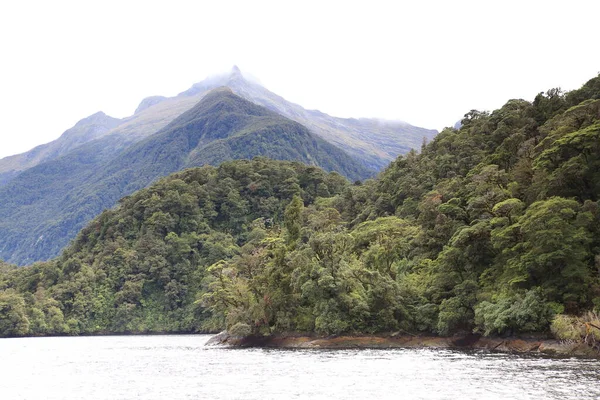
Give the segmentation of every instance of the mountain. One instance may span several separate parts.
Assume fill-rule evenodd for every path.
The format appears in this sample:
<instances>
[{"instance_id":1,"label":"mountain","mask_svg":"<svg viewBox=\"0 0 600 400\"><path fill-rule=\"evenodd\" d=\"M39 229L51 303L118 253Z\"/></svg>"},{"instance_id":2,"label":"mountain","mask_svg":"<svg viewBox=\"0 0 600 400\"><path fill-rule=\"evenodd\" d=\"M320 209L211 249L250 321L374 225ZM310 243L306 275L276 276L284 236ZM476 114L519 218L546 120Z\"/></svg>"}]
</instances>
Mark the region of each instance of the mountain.
<instances>
[{"instance_id":1,"label":"mountain","mask_svg":"<svg viewBox=\"0 0 600 400\"><path fill-rule=\"evenodd\" d=\"M266 107L307 127L322 138L336 145L374 171L381 170L398 155L407 153L411 148L419 149L424 139L430 141L438 131L419 128L403 122L368 119L346 119L333 117L316 110L307 110L271 92L259 84L244 77L239 68L234 67L230 73L207 78L174 97L154 96L143 99L132 116L119 120L108 116L100 112L80 121L55 141L35 148L28 152L0 159L0 186L5 184L20 173L41 163L58 158L81 145L99 138L110 137L114 142L109 147L120 150L149 136L163 128L181 114L190 109L210 91L218 87L227 86L240 96L255 103Z\"/></svg>"},{"instance_id":2,"label":"mountain","mask_svg":"<svg viewBox=\"0 0 600 400\"><path fill-rule=\"evenodd\" d=\"M313 134L301 125L265 108L250 102L234 94L228 87L213 89L195 107L183 114L161 131L127 150L120 158L124 164L113 160L108 168L108 173L119 173L131 169L130 165L137 164L135 172L141 175L152 169L150 174L159 176L179 169L208 164L217 165L226 160L264 156L274 159L299 161L309 165L319 166L328 171L336 171L354 180L361 180L370 176L370 171L338 148Z\"/></svg>"},{"instance_id":3,"label":"mountain","mask_svg":"<svg viewBox=\"0 0 600 400\"><path fill-rule=\"evenodd\" d=\"M89 220L106 208L112 207L121 197L144 187L157 178L182 169L205 164L217 164L230 159L264 156L276 159L299 161L341 173L354 180L367 178L370 173L365 167L336 147L313 134L301 125L269 110L241 98L225 87L210 92L195 106L177 118L157 133L120 151L119 135L112 134L85 144L64 156L29 169L0 189L0 257L18 264L47 259L57 254Z\"/></svg>"},{"instance_id":4,"label":"mountain","mask_svg":"<svg viewBox=\"0 0 600 400\"><path fill-rule=\"evenodd\" d=\"M404 122L361 118L362 119L348 119L333 117L316 110L307 110L296 104L292 103L273 93L254 81L246 79L238 68L234 66L230 74L210 78L194 85L188 90L177 96L196 96L217 86L227 86L240 96L261 105L302 124L321 137L344 150L350 155L360 160L367 167L377 171L384 168L399 155L407 153L411 149L419 149L425 140L430 142L438 131L416 127Z\"/></svg>"},{"instance_id":5,"label":"mountain","mask_svg":"<svg viewBox=\"0 0 600 400\"><path fill-rule=\"evenodd\" d=\"M176 96L169 98L157 96L147 98L142 101L132 116L118 120L99 113L81 121L57 140L26 153L0 160L0 257L21 264L55 256L81 226L105 208L113 205L120 196L142 187L158 177L181 168L208 163L216 163L231 158L262 154L281 159L294 159L323 167L328 170L336 170L352 179L364 178L400 153L421 145L423 138L429 138L437 132L412 127L402 123L388 123L372 120L338 119L316 111L307 111L270 92L258 84L245 78L236 67L229 74L208 78ZM168 167L160 163L149 169L148 174L117 171L115 165L127 166L128 160L119 157L128 150L135 151L137 145L146 146L143 142L157 132L170 128L178 117L190 110L212 90L225 85L248 100L265 106L274 112L309 125L309 130L322 138L310 136L306 129L281 119L271 123L271 127L249 126L249 130L257 133L262 129L260 135L245 135L241 130L236 136L207 143L204 136L188 154L176 160L174 156L162 158ZM320 139L324 138L346 150L346 154L340 153ZM104 173L112 172L119 184L114 184ZM292 138L301 138L301 143L291 143ZM362 165L348 159L349 154ZM279 125L279 134L272 128ZM120 186L129 179L130 185ZM288 135L293 130L297 135Z\"/></svg>"},{"instance_id":6,"label":"mountain","mask_svg":"<svg viewBox=\"0 0 600 400\"><path fill-rule=\"evenodd\" d=\"M174 97L152 96L142 100L132 116L118 120L99 113L84 119L54 142L40 146L28 152L0 159L0 184L9 180L22 171L65 154L79 145L103 136L111 136L121 143L121 148L150 136L196 104L210 91L221 86L226 86L245 99L266 107L305 126L322 138L334 144L362 162L368 168L377 171L385 167L398 155L407 153L411 149L420 149L424 139L430 142L438 131L416 127L404 122L370 119L336 118L316 110L307 110L278 96L252 80L245 78L240 69L234 66L230 73L211 77L195 84L189 89ZM80 139L73 141L63 136L72 130L81 132L76 135L71 134L66 136L76 136ZM81 129L89 129L90 133L86 134ZM106 121L101 121L102 115ZM95 127L90 126L93 121Z\"/></svg>"},{"instance_id":7,"label":"mountain","mask_svg":"<svg viewBox=\"0 0 600 400\"><path fill-rule=\"evenodd\" d=\"M63 133L58 139L47 144L38 146L28 152L7 157L0 159L0 186L5 184L20 173L30 168L47 161L52 160L66 154L84 144L102 137L123 122L122 120L110 117L102 112L99 112L77 122L74 126Z\"/></svg>"},{"instance_id":8,"label":"mountain","mask_svg":"<svg viewBox=\"0 0 600 400\"><path fill-rule=\"evenodd\" d=\"M5 184L25 170L32 168L42 163L54 160L75 150L83 144L102 139L102 146L114 150L110 155L114 156L119 151L157 132L180 115L195 105L207 92L192 96L182 96L170 98L155 96L143 100L132 116L119 120L107 116L101 112L95 114L78 122L74 127L68 130L57 140L37 147L24 153L0 159L0 186ZM108 154L106 150L102 154Z\"/></svg>"},{"instance_id":9,"label":"mountain","mask_svg":"<svg viewBox=\"0 0 600 400\"><path fill-rule=\"evenodd\" d=\"M234 66L230 73L211 77L195 84L190 88L174 97L153 96L142 100L134 115L125 119L123 123L111 131L112 134L125 136L130 140L140 140L162 128L176 117L192 107L210 91L221 86L229 87L234 93L252 102L263 106L303 125L322 138L344 150L345 152L359 160L368 168L374 171L378 171L384 168L399 155L407 153L411 149L419 149L425 140L430 142L438 131L416 127L404 122L361 118L362 119L348 119L333 117L316 110L307 110L298 105L288 101L250 79L245 78L239 68Z\"/></svg>"}]
</instances>

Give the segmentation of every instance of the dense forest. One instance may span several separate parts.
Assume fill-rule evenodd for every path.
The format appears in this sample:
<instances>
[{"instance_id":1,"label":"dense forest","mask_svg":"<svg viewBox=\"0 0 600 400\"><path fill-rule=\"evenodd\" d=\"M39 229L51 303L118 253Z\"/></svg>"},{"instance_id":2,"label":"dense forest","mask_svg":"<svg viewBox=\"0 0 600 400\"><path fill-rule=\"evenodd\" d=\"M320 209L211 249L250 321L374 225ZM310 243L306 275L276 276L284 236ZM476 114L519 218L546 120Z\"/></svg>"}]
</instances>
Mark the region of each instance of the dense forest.
<instances>
[{"instance_id":1,"label":"dense forest","mask_svg":"<svg viewBox=\"0 0 600 400\"><path fill-rule=\"evenodd\" d=\"M214 331L226 328L238 335L301 332L322 334L399 332L447 335L470 332L492 335L551 333L563 339L580 339L585 322L595 324L600 306L600 75L577 90L565 93L556 88L537 95L533 101L511 100L494 112L469 111L458 129L448 128L418 151L400 157L375 179L351 183L341 176L298 163L255 159L185 170L121 200L119 206L100 215L84 229L59 258L22 268L0 265L0 336L63 334Z\"/></svg>"}]
</instances>

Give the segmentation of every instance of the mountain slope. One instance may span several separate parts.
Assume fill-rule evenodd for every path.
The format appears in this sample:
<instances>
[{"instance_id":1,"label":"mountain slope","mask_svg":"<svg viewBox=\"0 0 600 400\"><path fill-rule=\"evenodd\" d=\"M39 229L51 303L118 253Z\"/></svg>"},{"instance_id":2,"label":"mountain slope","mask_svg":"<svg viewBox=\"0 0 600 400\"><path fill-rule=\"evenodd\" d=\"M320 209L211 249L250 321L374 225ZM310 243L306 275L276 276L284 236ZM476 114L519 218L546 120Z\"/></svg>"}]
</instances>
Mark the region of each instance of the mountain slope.
<instances>
[{"instance_id":1,"label":"mountain slope","mask_svg":"<svg viewBox=\"0 0 600 400\"><path fill-rule=\"evenodd\" d=\"M38 146L28 152L0 159L0 186L5 184L20 173L41 163L55 159L66 154L84 144L102 137L123 122L122 120L110 117L102 112L99 112L77 122L74 126L66 131L56 140L46 144Z\"/></svg>"},{"instance_id":2,"label":"mountain slope","mask_svg":"<svg viewBox=\"0 0 600 400\"><path fill-rule=\"evenodd\" d=\"M376 171L383 169L398 155L407 153L411 149L420 149L424 139L429 141L437 134L436 130L424 129L399 121L384 121L372 119L348 119L332 117L317 110L307 110L298 105L288 101L251 80L245 78L238 67L234 67L230 73L211 77L195 84L189 89L174 97L151 96L141 101L134 115L125 119L123 123L111 131L112 134L125 136L130 140L140 140L163 128L175 118L192 107L210 91L221 86L229 87L234 93L250 101L263 106L303 125L322 138L334 144L363 163L366 167Z\"/></svg>"},{"instance_id":3,"label":"mountain slope","mask_svg":"<svg viewBox=\"0 0 600 400\"><path fill-rule=\"evenodd\" d=\"M45 162L54 160L75 150L80 145L99 139L111 138L103 141L104 145L114 150L112 156L131 145L155 133L163 128L181 114L193 107L207 92L203 92L193 96L182 96L167 98L156 96L142 100L136 111L132 116L119 120L106 116L106 122L98 124L104 114L100 112L80 121L72 128L67 131L57 140L37 147L28 152L0 159L0 186L7 183L22 172ZM78 139L72 142L71 138Z\"/></svg>"},{"instance_id":4,"label":"mountain slope","mask_svg":"<svg viewBox=\"0 0 600 400\"><path fill-rule=\"evenodd\" d=\"M109 156L120 147L119 135L111 135L85 145L65 156L29 169L0 190L0 258L19 264L50 258L60 251L85 223L105 209L113 206L119 198L144 187L157 178L188 167L210 163L215 164L234 158L250 158L259 156L298 161L343 173L353 179L368 177L369 171L342 151L309 132L306 128L275 113L245 100L234 94L229 89L223 88L211 92L193 108L177 118L159 132L120 152L114 157Z\"/></svg>"},{"instance_id":5,"label":"mountain slope","mask_svg":"<svg viewBox=\"0 0 600 400\"><path fill-rule=\"evenodd\" d=\"M316 110L306 110L300 106L292 103L271 92L259 84L245 78L236 66L231 73L205 79L175 97L154 96L143 99L132 116L119 120L98 113L82 120L55 141L37 147L29 152L0 159L0 185L5 184L23 171L66 154L81 144L106 136L111 136L116 140L114 148L120 150L149 136L163 128L181 114L190 109L210 91L221 86L228 86L238 95L257 104L262 105L307 127L322 138L336 145L374 171L382 169L397 156L408 152L411 148L419 149L424 139L430 141L438 131L415 127L403 122L385 121L370 119L345 119L333 117Z\"/></svg>"},{"instance_id":6,"label":"mountain slope","mask_svg":"<svg viewBox=\"0 0 600 400\"><path fill-rule=\"evenodd\" d=\"M245 78L239 69L234 66L230 74L211 78L196 84L178 96L196 96L216 86L226 86L230 88L237 94L253 102L264 106L305 126L324 139L334 144L359 160L366 166L374 170L380 170L385 167L400 154L405 154L411 149L419 149L424 140L431 141L438 131L416 127L404 122L396 121L385 121L365 118L357 119L348 119L333 117L316 110L307 110L271 92L259 84Z\"/></svg>"},{"instance_id":7,"label":"mountain slope","mask_svg":"<svg viewBox=\"0 0 600 400\"><path fill-rule=\"evenodd\" d=\"M150 159L154 160L150 168L164 157L168 158L164 164L171 164L177 169L208 164L216 165L226 160L264 156L275 159L300 161L307 164L321 167L328 171L335 171L354 180L367 178L371 175L368 170L336 147L311 133L303 126L242 98L236 95L228 88L219 88L212 91L196 106L179 117L160 132L132 147L121 159L127 162L139 162L146 164L142 159ZM122 170L126 167L113 162L111 170Z\"/></svg>"}]
</instances>

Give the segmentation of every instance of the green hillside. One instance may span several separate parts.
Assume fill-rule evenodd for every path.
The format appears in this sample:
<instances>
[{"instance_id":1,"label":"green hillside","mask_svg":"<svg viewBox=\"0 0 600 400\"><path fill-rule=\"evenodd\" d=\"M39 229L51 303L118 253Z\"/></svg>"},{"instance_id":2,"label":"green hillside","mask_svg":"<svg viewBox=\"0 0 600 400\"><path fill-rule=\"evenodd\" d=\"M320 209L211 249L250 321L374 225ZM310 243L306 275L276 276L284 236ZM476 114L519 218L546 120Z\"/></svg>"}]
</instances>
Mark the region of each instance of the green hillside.
<instances>
[{"instance_id":1,"label":"green hillside","mask_svg":"<svg viewBox=\"0 0 600 400\"><path fill-rule=\"evenodd\" d=\"M600 306L600 75L572 93L551 90L536 96L533 102L512 100L491 113L473 110L465 115L460 129L446 129L419 152L399 157L377 179L354 185L314 167L258 159L187 170L122 200L118 208L103 213L82 231L75 242L56 260L19 269L2 266L0 277L0 333L6 336L30 334L124 332L186 332L227 329L237 334L269 334L281 332L306 332L322 334L396 332L450 334L478 333L486 335L553 334L560 339L600 341L600 332L589 328L598 324Z\"/></svg>"},{"instance_id":2,"label":"green hillside","mask_svg":"<svg viewBox=\"0 0 600 400\"><path fill-rule=\"evenodd\" d=\"M0 335L127 332L188 332L204 329L216 329L221 322L216 321L211 325L208 311L194 301L202 289L207 267L223 258L227 259L239 253L240 245L252 237L252 228L280 226L285 208L294 195L299 195L310 205L318 195L330 196L340 193L349 183L339 175L298 163L275 161L258 158L251 161L225 162L217 168L209 166L184 171L163 179L151 186L121 200L117 208L103 213L82 230L75 241L55 260L20 268L0 264Z\"/></svg>"}]
</instances>

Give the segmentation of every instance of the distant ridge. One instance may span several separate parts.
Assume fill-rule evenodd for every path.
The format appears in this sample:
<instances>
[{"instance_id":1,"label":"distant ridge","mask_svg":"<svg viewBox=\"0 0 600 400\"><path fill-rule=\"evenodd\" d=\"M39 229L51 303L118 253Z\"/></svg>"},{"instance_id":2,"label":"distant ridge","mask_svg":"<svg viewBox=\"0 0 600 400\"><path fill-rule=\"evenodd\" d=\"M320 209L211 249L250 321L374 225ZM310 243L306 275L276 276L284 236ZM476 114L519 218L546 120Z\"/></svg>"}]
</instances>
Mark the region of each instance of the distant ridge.
<instances>
[{"instance_id":1,"label":"distant ridge","mask_svg":"<svg viewBox=\"0 0 600 400\"><path fill-rule=\"evenodd\" d=\"M278 96L252 80L246 78L238 67L234 66L230 72L226 74L209 77L174 97L152 96L142 100L132 116L120 120L98 113L82 120L82 122L92 118L95 125L85 128L77 124L69 130L84 131L77 135L78 140L69 140L64 135L55 141L37 147L29 152L0 159L0 186L8 182L20 173L41 163L55 159L88 142L108 136L111 148L120 150L153 134L163 128L177 117L191 108L211 90L221 86L228 86L238 95L257 104L264 106L307 127L314 133L341 148L373 171L381 170L399 155L406 153L412 148L419 149L424 139L431 141L438 131L416 127L404 122L361 118L357 119L336 118L316 110L307 110Z\"/></svg>"},{"instance_id":2,"label":"distant ridge","mask_svg":"<svg viewBox=\"0 0 600 400\"><path fill-rule=\"evenodd\" d=\"M21 172L42 163L56 158L66 154L84 144L100 138L105 135L120 124L122 120L111 117L102 112L98 112L79 121L71 128L66 131L56 140L49 143L38 146L27 152L20 154L7 157L0 159L0 186L7 183Z\"/></svg>"}]
</instances>

